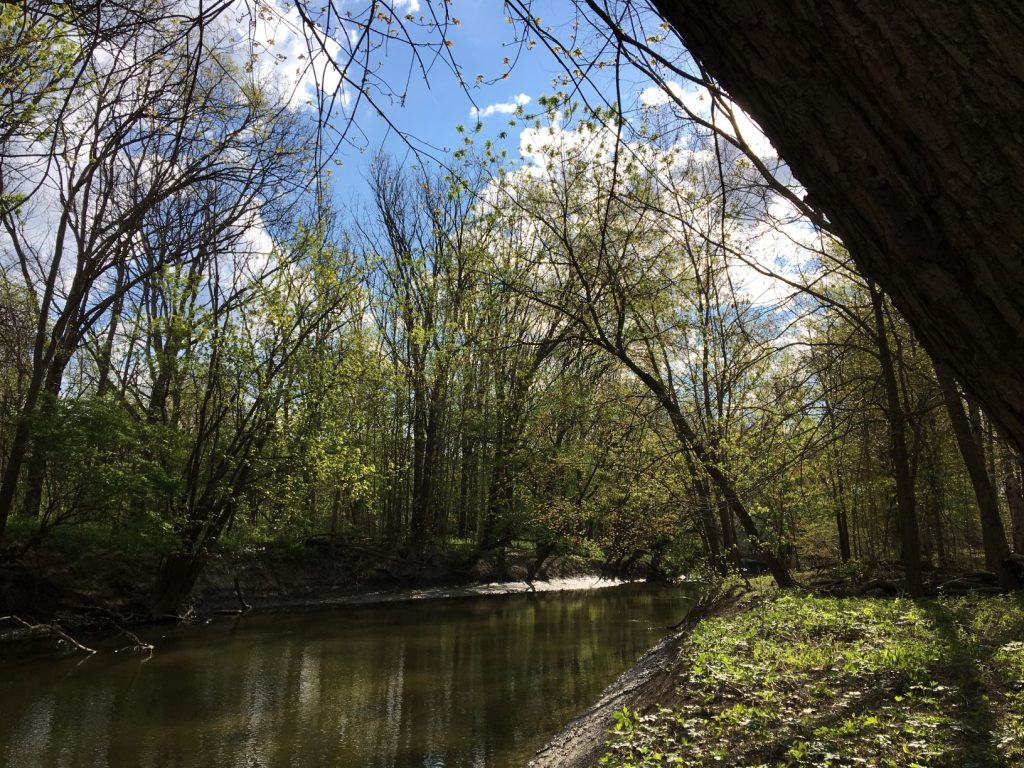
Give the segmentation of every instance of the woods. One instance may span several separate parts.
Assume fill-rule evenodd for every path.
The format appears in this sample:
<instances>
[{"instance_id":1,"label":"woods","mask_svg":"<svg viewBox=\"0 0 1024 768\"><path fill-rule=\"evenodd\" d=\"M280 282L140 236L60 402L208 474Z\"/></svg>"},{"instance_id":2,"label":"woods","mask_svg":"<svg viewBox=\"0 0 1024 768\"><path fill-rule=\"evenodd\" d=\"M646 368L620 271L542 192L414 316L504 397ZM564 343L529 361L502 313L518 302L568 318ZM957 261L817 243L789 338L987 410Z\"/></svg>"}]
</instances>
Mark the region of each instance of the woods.
<instances>
[{"instance_id":1,"label":"woods","mask_svg":"<svg viewBox=\"0 0 1024 768\"><path fill-rule=\"evenodd\" d=\"M823 213L862 269L889 293L929 350L955 371L1019 447L1021 443L1020 378L1013 362L1021 355L1021 337L1015 326L1020 310L1020 254L1024 239L1023 221L1017 209L1023 142L1012 126L1024 100L1019 78L1024 17L1016 4L971 2L954 6L913 1L896 8L886 2L828 3L782 0L768 4L735 0L714 5L682 0L653 0L693 56L741 107L754 117L807 188L807 204Z\"/></svg>"},{"instance_id":2,"label":"woods","mask_svg":"<svg viewBox=\"0 0 1024 768\"><path fill-rule=\"evenodd\" d=\"M918 334L830 234L797 219L791 197L750 163L750 153L666 102L645 105L628 123L613 109L582 107L557 94L517 116L523 161L472 126L447 164L406 166L380 153L367 166L368 197L351 209L324 195L316 127L258 68L241 65L218 8L183 22L116 15L85 27L83 15L5 10L4 48L48 56L64 76L42 71L8 85L7 102L25 105L4 136L4 464L0 511L10 552L25 551L78 527L99 540L127 530L161 565L148 602L154 615L177 612L211 554L256 551L274 541L301 549L324 537L334 559L353 547L373 547L386 571L413 577L438 564L464 572L483 559L502 569L508 549L532 550L531 579L557 553L597 557L619 572L665 576L690 569L767 568L781 587L794 584L790 569L838 560L874 570L899 560L907 592L923 590L922 568L988 569L1004 588L1018 583L1011 548L1021 537L1019 461L983 408L943 364L935 368ZM766 267L756 254L774 231L780 255Z\"/></svg>"},{"instance_id":3,"label":"woods","mask_svg":"<svg viewBox=\"0 0 1024 768\"><path fill-rule=\"evenodd\" d=\"M171 647L188 648L187 623L217 622L234 669L178 656L120 681L125 665L82 673L102 695L111 734L137 692L190 710L153 721L162 756L183 754L174 721L197 723L226 760L245 741L245 764L264 764L265 739L285 765L352 747L354 764L455 765L528 758L541 733L486 692L493 675L551 730L666 627L675 632L578 724L592 741L581 752L542 750L553 765L573 753L604 764L997 765L1024 737L1020 588L1024 582L1024 413L1021 406L1021 85L1024 15L1009 4L848 1L504 0L498 33L479 8L449 0L260 0L28 3L0 5L0 635L0 646L35 638L101 657L109 641L75 639L80 629L116 630L121 651L155 653L147 627L166 626ZM66 724L85 743L64 679L38 686L27 673L0 694L30 701L0 726L0 760L20 758L4 741L49 753ZM471 596L444 610L361 610L372 602ZM541 593L636 580L599 600L582 592L545 599ZM150 748L110 739L128 764ZM304 606L311 617L252 614ZM414 658L443 669L439 684ZM659 618L639 629L634 609ZM419 701L403 716L405 689Z\"/></svg>"}]
</instances>

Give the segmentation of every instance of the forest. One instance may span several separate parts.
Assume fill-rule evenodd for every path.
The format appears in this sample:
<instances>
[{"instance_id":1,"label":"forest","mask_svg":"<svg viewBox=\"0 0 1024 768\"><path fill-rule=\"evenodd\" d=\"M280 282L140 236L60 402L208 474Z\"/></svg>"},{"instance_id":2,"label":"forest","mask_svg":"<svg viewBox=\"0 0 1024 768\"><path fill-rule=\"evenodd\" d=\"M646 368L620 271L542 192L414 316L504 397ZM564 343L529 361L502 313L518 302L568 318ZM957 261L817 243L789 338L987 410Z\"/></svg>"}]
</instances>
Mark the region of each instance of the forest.
<instances>
[{"instance_id":1,"label":"forest","mask_svg":"<svg viewBox=\"0 0 1024 768\"><path fill-rule=\"evenodd\" d=\"M171 3L78 5L27 2L0 8L0 461L0 560L8 573L97 551L146 566L137 615L181 615L209 563L278 552L358 566L406 582L464 578L482 566L499 578L542 579L551 563L570 556L620 578L744 580L764 572L781 589L822 577L912 597L977 588L986 593L1015 590L1024 578L1024 464L1012 434L921 332L834 224L843 220L816 210L784 161L760 147L737 107L716 94L710 112L694 107L664 77L636 103L599 104L568 85L514 109L496 136L471 120L453 121L454 147L434 156L370 147L360 157L360 194L344 200L333 186L331 143L324 102L304 111L247 51L220 3L185 13ZM527 14L522 34L575 62L623 67L621 47L568 54L554 33ZM376 3L363 31L373 47L399 23L398 8ZM7 576L5 602L18 591L18 576ZM634 732L627 709L615 730Z\"/></svg>"},{"instance_id":2,"label":"forest","mask_svg":"<svg viewBox=\"0 0 1024 768\"><path fill-rule=\"evenodd\" d=\"M839 243L799 220L732 145L658 107L646 110L631 142L612 113L585 110L552 95L538 114L517 117L536 133L535 164L518 168L502 145L473 143L473 129L446 166L405 167L383 154L369 164L366 210L342 213L319 190L315 126L207 41L155 26L117 30L130 41L119 60L84 59L60 21L34 19L7 5L6 44L39 64L8 87L4 191L3 454L0 519L5 540L35 543L72 526L102 537L135 537L165 562L166 608L178 607L205 555L225 540L249 548L277 538L371 542L414 562L442 553L494 558L513 543L535 549L538 569L552 553L578 550L627 569L645 561L670 574L703 564L722 572L756 558L784 585L793 566L838 560L876 566L895 561L993 571L1010 585L1008 531L1017 552L1024 548L1024 500L1019 459L984 414L931 359L877 285L860 275ZM780 232L798 247L761 296L737 284L739 268L754 283L763 231Z\"/></svg>"}]
</instances>

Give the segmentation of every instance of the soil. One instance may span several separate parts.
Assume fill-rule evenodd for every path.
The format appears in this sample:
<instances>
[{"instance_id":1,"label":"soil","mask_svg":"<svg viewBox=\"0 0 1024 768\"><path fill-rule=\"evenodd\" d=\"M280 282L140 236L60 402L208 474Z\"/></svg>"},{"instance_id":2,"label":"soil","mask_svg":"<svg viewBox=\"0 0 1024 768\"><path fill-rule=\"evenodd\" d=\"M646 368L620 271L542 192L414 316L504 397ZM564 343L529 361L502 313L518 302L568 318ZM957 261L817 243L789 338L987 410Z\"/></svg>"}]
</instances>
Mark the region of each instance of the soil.
<instances>
[{"instance_id":1,"label":"soil","mask_svg":"<svg viewBox=\"0 0 1024 768\"><path fill-rule=\"evenodd\" d=\"M591 768L605 751L604 743L612 718L612 713L625 707L633 708L656 700L672 682L671 671L678 657L681 645L687 633L687 629L667 637L641 657L636 664L624 673L604 691L598 700L569 724L537 754L536 758L528 764L528 768Z\"/></svg>"},{"instance_id":2,"label":"soil","mask_svg":"<svg viewBox=\"0 0 1024 768\"><path fill-rule=\"evenodd\" d=\"M606 751L605 743L615 710L624 708L643 709L660 700L671 692L675 684L673 672L678 664L683 643L695 625L701 620L711 615L725 615L737 609L739 590L712 593L694 607L672 634L648 651L602 693L598 700L573 720L541 750L527 768L592 768Z\"/></svg>"},{"instance_id":3,"label":"soil","mask_svg":"<svg viewBox=\"0 0 1024 768\"><path fill-rule=\"evenodd\" d=\"M224 613L248 611L272 611L320 605L362 603L554 589L582 589L621 583L613 579L598 581L599 563L572 557L554 558L544 570L543 577L531 585L523 581L533 554L526 551L509 551L500 571L483 560L467 572L453 570L440 562L404 572L391 561L383 561L368 550L339 550L333 558L315 549L308 551L268 551L240 556L219 555L209 561L180 619L197 620ZM146 604L159 567L158 559L103 552L70 554L41 546L14 560L0 561L0 620L11 615L30 624L55 624L70 633L125 627L154 621ZM0 622L0 643L39 639L40 632L30 632L13 619Z\"/></svg>"}]
</instances>

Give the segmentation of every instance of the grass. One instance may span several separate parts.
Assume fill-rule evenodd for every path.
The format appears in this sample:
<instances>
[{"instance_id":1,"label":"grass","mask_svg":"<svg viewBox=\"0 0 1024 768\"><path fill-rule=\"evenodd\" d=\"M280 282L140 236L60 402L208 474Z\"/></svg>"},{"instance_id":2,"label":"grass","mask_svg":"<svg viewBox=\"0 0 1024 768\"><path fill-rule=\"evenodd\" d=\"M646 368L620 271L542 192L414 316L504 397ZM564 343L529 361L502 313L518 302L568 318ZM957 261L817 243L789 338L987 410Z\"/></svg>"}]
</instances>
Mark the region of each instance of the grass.
<instances>
[{"instance_id":1,"label":"grass","mask_svg":"<svg viewBox=\"0 0 1024 768\"><path fill-rule=\"evenodd\" d=\"M732 616L707 619L698 624L684 646L677 670L676 696L647 712L618 711L602 765L617 768L649 766L733 766L787 768L794 766L913 766L945 767L1024 766L1024 595L963 597L926 600L815 597L784 593L758 599Z\"/></svg>"}]
</instances>

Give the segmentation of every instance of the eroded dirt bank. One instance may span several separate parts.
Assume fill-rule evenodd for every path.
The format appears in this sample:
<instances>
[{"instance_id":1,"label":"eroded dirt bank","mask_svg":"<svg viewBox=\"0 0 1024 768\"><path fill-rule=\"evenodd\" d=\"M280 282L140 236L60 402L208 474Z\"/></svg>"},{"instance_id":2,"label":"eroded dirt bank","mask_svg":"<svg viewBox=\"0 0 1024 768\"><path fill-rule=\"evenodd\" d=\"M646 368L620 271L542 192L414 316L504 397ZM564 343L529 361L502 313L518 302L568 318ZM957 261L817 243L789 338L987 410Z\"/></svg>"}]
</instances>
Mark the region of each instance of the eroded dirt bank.
<instances>
[{"instance_id":1,"label":"eroded dirt bank","mask_svg":"<svg viewBox=\"0 0 1024 768\"><path fill-rule=\"evenodd\" d=\"M739 596L736 590L722 592L717 589L703 595L676 627L666 630L670 633L646 653L630 668L604 690L598 700L579 715L539 751L534 759L529 762L528 768L592 768L607 750L606 745L609 730L614 722L613 713L624 708L644 709L670 695L675 684L674 672L678 664L683 644L698 622L711 615L723 615L736 610ZM706 587L694 583L694 590L703 592Z\"/></svg>"},{"instance_id":2,"label":"eroded dirt bank","mask_svg":"<svg viewBox=\"0 0 1024 768\"><path fill-rule=\"evenodd\" d=\"M306 607L510 593L515 592L597 588L623 583L617 579L597 577L600 564L572 557L553 559L533 584L523 582L530 553L513 553L499 570L482 561L467 572L435 567L408 574L385 568L367 558L350 557L345 551L332 558L268 552L243 556L221 556L210 559L181 615L193 621L221 613L245 611L271 611ZM0 617L13 616L32 624L55 623L67 631L77 632L151 622L146 603L159 566L158 559L99 553L71 553L42 550L21 559L0 563ZM25 636L24 627L11 620L0 623L0 642Z\"/></svg>"},{"instance_id":3,"label":"eroded dirt bank","mask_svg":"<svg viewBox=\"0 0 1024 768\"><path fill-rule=\"evenodd\" d=\"M599 700L581 714L543 748L529 764L529 768L591 768L606 751L605 743L615 710L645 706L650 702L658 700L672 685L672 671L687 631L678 631L667 637L643 656L603 692Z\"/></svg>"}]
</instances>

